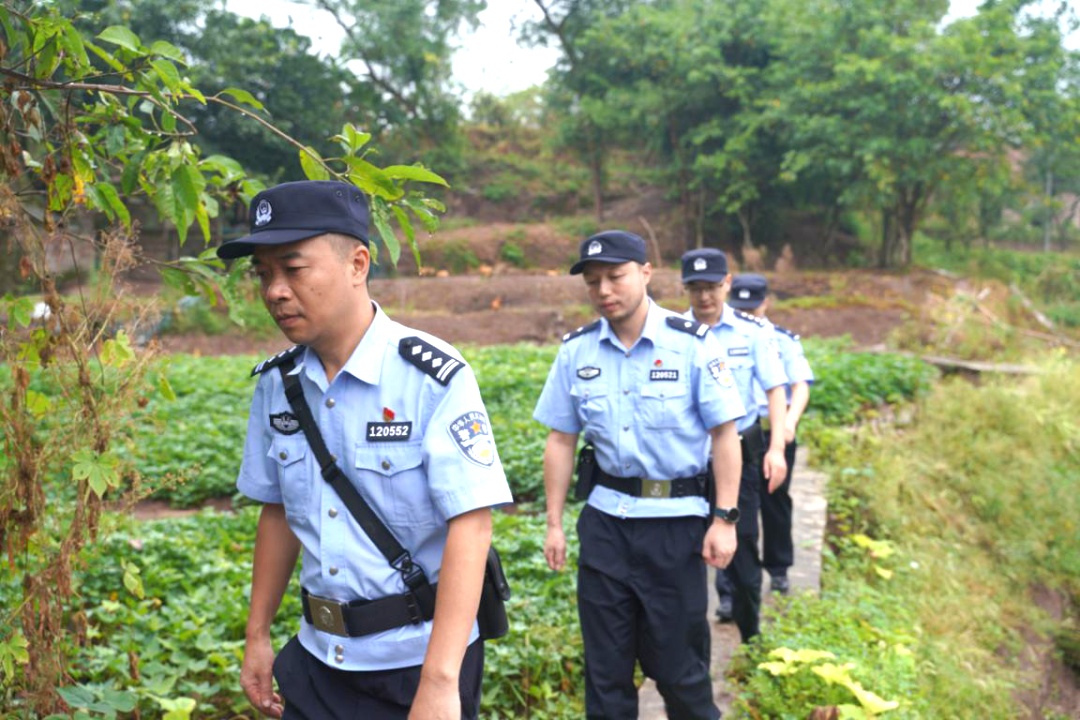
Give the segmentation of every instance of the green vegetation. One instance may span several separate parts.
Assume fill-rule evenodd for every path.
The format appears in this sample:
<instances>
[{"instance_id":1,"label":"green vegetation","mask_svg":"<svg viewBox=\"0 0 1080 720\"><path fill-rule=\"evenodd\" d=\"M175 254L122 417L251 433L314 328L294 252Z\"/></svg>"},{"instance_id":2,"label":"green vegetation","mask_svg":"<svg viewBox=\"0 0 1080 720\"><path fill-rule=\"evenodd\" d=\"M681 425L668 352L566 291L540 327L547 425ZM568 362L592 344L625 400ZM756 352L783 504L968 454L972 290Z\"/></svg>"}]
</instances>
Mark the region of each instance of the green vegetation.
<instances>
[{"instance_id":1,"label":"green vegetation","mask_svg":"<svg viewBox=\"0 0 1080 720\"><path fill-rule=\"evenodd\" d=\"M1037 602L1040 588L1074 599L1080 587L1080 498L1074 490L1080 479L1080 436L1073 412L1080 393L1080 372L1074 362L1053 358L1039 377L988 379L976 387L958 379L942 383L916 407L915 422L901 426L864 425L830 456L830 535L821 599L797 596L781 604L761 642L752 646L737 665L733 676L742 684L741 705L755 717L805 717L815 705L861 705L848 687L827 684L823 674L835 677L836 667L851 663L850 675L883 701L899 703L888 718L1014 718L1020 711L1018 694L1035 681L1015 658L1029 640L1023 633L1033 631L1066 650L1075 639L1076 605L1059 621ZM832 653L828 658L787 659L781 648Z\"/></svg>"}]
</instances>

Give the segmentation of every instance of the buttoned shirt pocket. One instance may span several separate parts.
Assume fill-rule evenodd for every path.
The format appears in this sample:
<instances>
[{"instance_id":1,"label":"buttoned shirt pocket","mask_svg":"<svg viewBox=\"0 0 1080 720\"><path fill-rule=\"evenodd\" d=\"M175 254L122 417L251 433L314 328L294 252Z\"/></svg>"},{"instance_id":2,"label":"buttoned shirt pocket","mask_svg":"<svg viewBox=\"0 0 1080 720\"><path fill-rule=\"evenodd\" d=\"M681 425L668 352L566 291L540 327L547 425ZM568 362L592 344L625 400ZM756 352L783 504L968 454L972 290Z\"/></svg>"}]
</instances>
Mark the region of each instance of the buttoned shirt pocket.
<instances>
[{"instance_id":1,"label":"buttoned shirt pocket","mask_svg":"<svg viewBox=\"0 0 1080 720\"><path fill-rule=\"evenodd\" d=\"M372 503L389 523L407 524L413 527L436 525L439 517L431 499L430 488L423 465L423 450L420 444L402 445L386 443L358 445L356 451L355 468L361 472L361 482Z\"/></svg>"},{"instance_id":2,"label":"buttoned shirt pocket","mask_svg":"<svg viewBox=\"0 0 1080 720\"><path fill-rule=\"evenodd\" d=\"M315 480L322 481L321 477L311 477L306 460L309 451L309 447L303 436L297 437L281 437L273 439L267 456L277 465L278 480L287 517L300 521L305 521Z\"/></svg>"},{"instance_id":3,"label":"buttoned shirt pocket","mask_svg":"<svg viewBox=\"0 0 1080 720\"><path fill-rule=\"evenodd\" d=\"M639 405L640 420L646 428L657 429L673 429L683 427L692 417L692 396L685 385L655 382L642 384Z\"/></svg>"},{"instance_id":4,"label":"buttoned shirt pocket","mask_svg":"<svg viewBox=\"0 0 1080 720\"><path fill-rule=\"evenodd\" d=\"M606 430L611 422L609 408L608 385L604 383L591 381L575 383L571 386L571 392L580 422L585 430L600 431Z\"/></svg>"}]
</instances>

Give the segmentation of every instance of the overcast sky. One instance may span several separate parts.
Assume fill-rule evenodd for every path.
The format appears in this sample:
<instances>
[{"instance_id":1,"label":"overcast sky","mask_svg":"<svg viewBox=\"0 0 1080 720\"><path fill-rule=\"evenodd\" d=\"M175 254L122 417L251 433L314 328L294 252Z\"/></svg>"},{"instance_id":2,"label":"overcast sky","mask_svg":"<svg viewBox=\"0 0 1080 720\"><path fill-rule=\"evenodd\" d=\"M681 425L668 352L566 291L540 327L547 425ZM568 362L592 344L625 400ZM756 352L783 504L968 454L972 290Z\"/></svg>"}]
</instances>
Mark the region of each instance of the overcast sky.
<instances>
[{"instance_id":1,"label":"overcast sky","mask_svg":"<svg viewBox=\"0 0 1080 720\"><path fill-rule=\"evenodd\" d=\"M558 55L556 49L518 47L518 28L524 21L539 18L539 12L533 0L488 0L488 8L480 14L481 26L476 33L462 38L453 62L455 80L461 84L469 95L480 90L502 95L543 83L548 69L553 65ZM328 13L288 0L224 0L225 6L235 13L252 17L268 16L275 27L292 26L296 31L312 38L315 49L321 54L334 54L344 34ZM981 0L952 0L946 22L975 13ZM1068 44L1075 49L1080 44L1080 34L1074 32ZM1042 0L1038 5L1048 8L1056 7L1058 0Z\"/></svg>"}]
</instances>

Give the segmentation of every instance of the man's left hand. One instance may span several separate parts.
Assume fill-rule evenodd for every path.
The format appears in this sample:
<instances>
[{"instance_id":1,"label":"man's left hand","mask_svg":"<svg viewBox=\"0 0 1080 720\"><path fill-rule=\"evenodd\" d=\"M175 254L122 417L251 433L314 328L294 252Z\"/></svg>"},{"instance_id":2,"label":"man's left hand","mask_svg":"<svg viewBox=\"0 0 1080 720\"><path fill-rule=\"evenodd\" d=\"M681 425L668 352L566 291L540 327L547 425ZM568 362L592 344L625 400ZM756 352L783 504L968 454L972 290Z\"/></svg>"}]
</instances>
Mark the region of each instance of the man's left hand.
<instances>
[{"instance_id":1,"label":"man's left hand","mask_svg":"<svg viewBox=\"0 0 1080 720\"><path fill-rule=\"evenodd\" d=\"M457 679L444 681L439 681L422 678L408 717L409 720L461 720L461 703Z\"/></svg>"},{"instance_id":2,"label":"man's left hand","mask_svg":"<svg viewBox=\"0 0 1080 720\"><path fill-rule=\"evenodd\" d=\"M764 456L763 465L763 470L764 476L768 481L768 491L771 495L784 481L787 473L787 466L783 451L770 449Z\"/></svg>"}]
</instances>

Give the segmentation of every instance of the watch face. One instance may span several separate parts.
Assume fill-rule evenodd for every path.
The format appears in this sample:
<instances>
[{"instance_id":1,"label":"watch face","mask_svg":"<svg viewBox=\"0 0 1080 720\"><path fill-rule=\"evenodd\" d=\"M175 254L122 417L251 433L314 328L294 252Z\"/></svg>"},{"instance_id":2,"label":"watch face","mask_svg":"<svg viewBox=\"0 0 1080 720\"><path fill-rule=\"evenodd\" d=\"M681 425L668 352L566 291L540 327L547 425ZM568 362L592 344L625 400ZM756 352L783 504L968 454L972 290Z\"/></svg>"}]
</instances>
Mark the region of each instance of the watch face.
<instances>
[{"instance_id":1,"label":"watch face","mask_svg":"<svg viewBox=\"0 0 1080 720\"><path fill-rule=\"evenodd\" d=\"M729 523L736 523L741 515L737 507L732 508L717 508L713 511L716 516Z\"/></svg>"}]
</instances>

